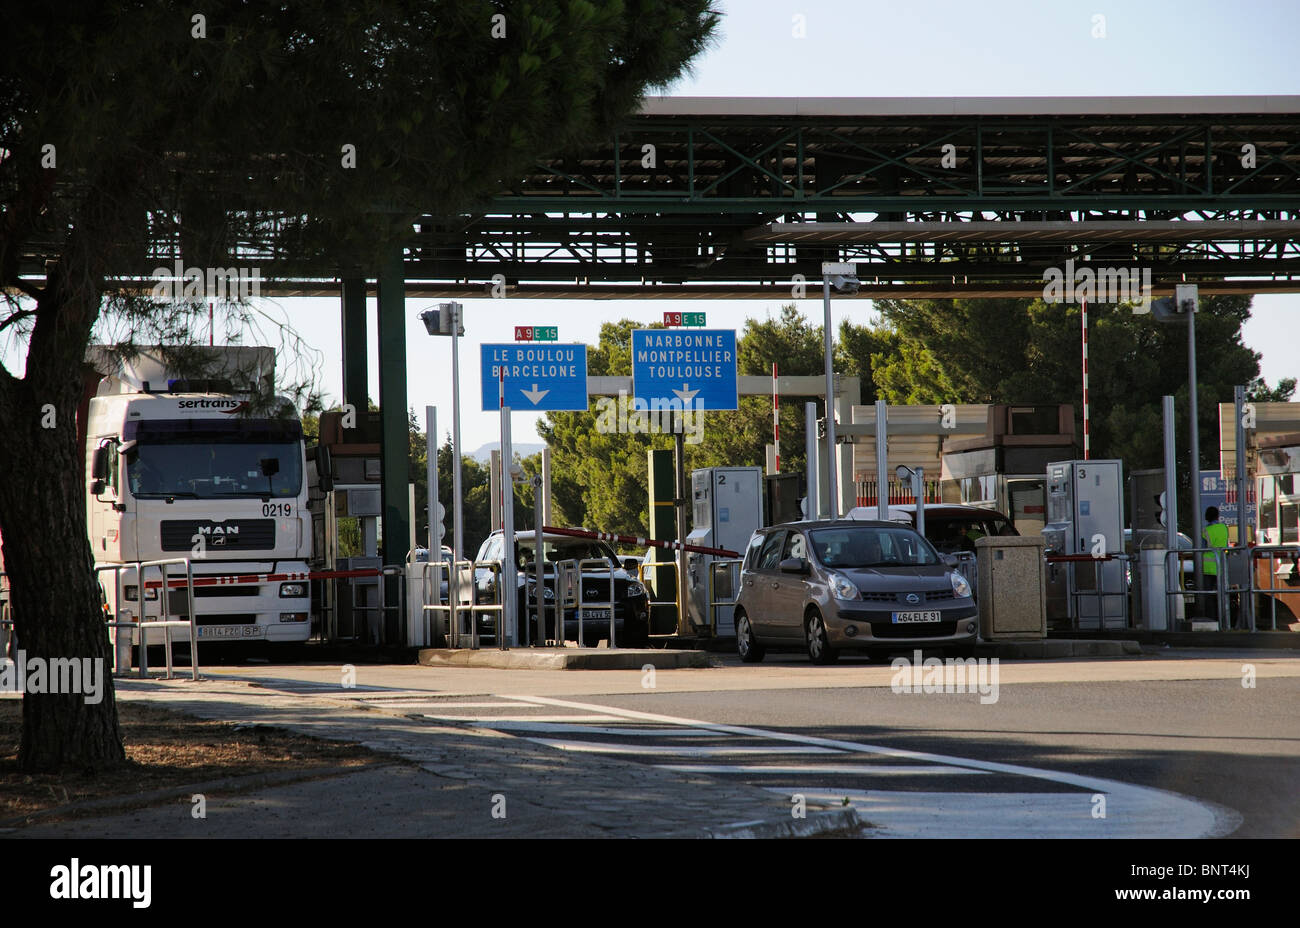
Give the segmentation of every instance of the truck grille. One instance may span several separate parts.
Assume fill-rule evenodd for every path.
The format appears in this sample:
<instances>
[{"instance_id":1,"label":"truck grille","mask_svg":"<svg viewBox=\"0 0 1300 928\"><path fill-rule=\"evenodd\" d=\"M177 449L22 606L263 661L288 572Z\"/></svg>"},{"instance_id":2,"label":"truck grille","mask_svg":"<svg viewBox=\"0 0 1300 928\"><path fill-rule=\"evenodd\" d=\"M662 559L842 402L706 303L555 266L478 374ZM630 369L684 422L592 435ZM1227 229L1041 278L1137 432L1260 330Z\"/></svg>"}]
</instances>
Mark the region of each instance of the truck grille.
<instances>
[{"instance_id":1,"label":"truck grille","mask_svg":"<svg viewBox=\"0 0 1300 928\"><path fill-rule=\"evenodd\" d=\"M214 522L210 520L163 520L160 527L161 546L164 551L177 551L188 550L195 546L194 535L202 535L209 552L257 550L272 550L275 545L275 521L270 519L234 519L221 522Z\"/></svg>"}]
</instances>

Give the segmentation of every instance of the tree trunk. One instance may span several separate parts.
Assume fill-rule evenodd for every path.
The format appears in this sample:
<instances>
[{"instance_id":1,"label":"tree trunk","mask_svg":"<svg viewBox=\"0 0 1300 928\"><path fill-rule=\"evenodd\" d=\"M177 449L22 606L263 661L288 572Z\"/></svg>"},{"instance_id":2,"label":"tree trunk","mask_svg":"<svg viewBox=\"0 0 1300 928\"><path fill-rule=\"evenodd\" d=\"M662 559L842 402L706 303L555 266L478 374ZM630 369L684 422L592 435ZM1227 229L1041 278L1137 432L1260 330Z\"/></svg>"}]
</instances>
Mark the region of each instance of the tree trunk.
<instances>
[{"instance_id":1,"label":"tree trunk","mask_svg":"<svg viewBox=\"0 0 1300 928\"><path fill-rule=\"evenodd\" d=\"M88 658L97 663L97 674L81 678L81 692L35 693L31 676L23 701L23 730L18 762L25 771L100 769L122 763L125 756L116 710L108 637L86 528L85 465L77 438L76 412L80 389L79 378L70 373L66 378L39 378L46 383L34 390L30 376L8 396L6 439L0 445L0 522L18 649L14 659ZM40 474L51 477L36 483L31 461L41 461ZM97 678L101 686L98 693L89 692ZM46 676L47 689L55 678Z\"/></svg>"},{"instance_id":2,"label":"tree trunk","mask_svg":"<svg viewBox=\"0 0 1300 928\"><path fill-rule=\"evenodd\" d=\"M75 659L92 673L83 675L77 692L36 693L36 679L26 680L19 763L27 771L97 770L123 763L125 755L117 717L108 638L87 530L85 458L78 437L76 413L82 389L80 371L90 330L98 308L99 292L92 286L65 287L66 278L58 269L42 299L28 357L28 369L22 381L7 376L0 390L0 417L7 427L0 451L0 528L19 653L15 657L45 665L45 690L54 682L49 661ZM62 690L72 689L73 676L65 675ZM90 693L97 679L100 690Z\"/></svg>"}]
</instances>

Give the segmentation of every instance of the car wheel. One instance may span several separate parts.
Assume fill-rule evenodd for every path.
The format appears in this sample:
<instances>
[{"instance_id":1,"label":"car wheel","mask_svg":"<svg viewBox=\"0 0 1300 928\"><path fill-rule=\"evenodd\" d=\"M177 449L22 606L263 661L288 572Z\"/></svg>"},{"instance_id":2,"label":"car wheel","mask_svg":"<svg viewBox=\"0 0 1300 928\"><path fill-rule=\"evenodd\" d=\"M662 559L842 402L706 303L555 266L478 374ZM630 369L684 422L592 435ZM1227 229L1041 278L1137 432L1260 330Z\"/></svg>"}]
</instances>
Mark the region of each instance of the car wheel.
<instances>
[{"instance_id":1,"label":"car wheel","mask_svg":"<svg viewBox=\"0 0 1300 928\"><path fill-rule=\"evenodd\" d=\"M737 646L737 651L742 663L756 663L762 661L765 655L765 648L759 643L754 635L752 624L746 615L742 612L736 615L735 619Z\"/></svg>"},{"instance_id":2,"label":"car wheel","mask_svg":"<svg viewBox=\"0 0 1300 928\"><path fill-rule=\"evenodd\" d=\"M810 615L807 622L807 651L811 662L820 665L832 664L838 658L838 651L831 647L828 638L824 621L819 613L814 611Z\"/></svg>"}]
</instances>

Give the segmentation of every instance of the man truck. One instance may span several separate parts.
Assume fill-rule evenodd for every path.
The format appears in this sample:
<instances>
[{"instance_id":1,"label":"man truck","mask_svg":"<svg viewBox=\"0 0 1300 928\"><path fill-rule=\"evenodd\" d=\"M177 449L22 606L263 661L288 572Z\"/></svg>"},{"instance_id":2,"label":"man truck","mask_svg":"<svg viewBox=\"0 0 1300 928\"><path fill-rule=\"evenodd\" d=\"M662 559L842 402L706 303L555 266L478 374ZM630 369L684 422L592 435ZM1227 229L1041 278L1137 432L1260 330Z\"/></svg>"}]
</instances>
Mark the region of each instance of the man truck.
<instances>
[{"instance_id":1,"label":"man truck","mask_svg":"<svg viewBox=\"0 0 1300 928\"><path fill-rule=\"evenodd\" d=\"M100 573L108 614L138 624L143 609L150 618L161 614L160 569L135 567L142 561L188 558L194 578L194 612L201 642L252 641L286 645L308 641L311 627L307 573L312 541L302 424L291 402L279 397L263 403L274 382L274 352L271 348L236 346L187 350L207 353L205 379L180 378L159 352L144 352L124 361L104 349L92 348L88 360L102 376L84 414L88 529L96 565L125 564L119 580L111 569ZM172 587L170 616L188 619L188 590ZM185 568L169 568L170 579L185 578ZM162 644L161 631L149 635L150 644ZM139 630L132 630L132 645L139 645Z\"/></svg>"}]
</instances>

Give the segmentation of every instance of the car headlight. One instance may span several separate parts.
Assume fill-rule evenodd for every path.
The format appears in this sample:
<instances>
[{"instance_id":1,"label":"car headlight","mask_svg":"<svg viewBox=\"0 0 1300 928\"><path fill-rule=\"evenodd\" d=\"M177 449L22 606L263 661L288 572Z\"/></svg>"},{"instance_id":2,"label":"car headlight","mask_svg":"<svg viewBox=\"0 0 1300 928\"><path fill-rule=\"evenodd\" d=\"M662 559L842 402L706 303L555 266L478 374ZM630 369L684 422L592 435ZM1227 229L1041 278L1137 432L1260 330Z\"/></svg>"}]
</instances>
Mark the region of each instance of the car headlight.
<instances>
[{"instance_id":1,"label":"car headlight","mask_svg":"<svg viewBox=\"0 0 1300 928\"><path fill-rule=\"evenodd\" d=\"M828 572L828 582L832 595L838 600L859 600L861 597L859 589L848 577L836 572Z\"/></svg>"},{"instance_id":2,"label":"car headlight","mask_svg":"<svg viewBox=\"0 0 1300 928\"><path fill-rule=\"evenodd\" d=\"M280 584L279 595L282 598L300 598L307 595L307 591L306 584L301 582L286 582Z\"/></svg>"},{"instance_id":3,"label":"car headlight","mask_svg":"<svg viewBox=\"0 0 1300 928\"><path fill-rule=\"evenodd\" d=\"M960 598L970 597L971 593L970 586L967 580L959 573L954 571L950 573L950 578L954 594Z\"/></svg>"},{"instance_id":4,"label":"car headlight","mask_svg":"<svg viewBox=\"0 0 1300 928\"><path fill-rule=\"evenodd\" d=\"M529 598L536 599L536 582L530 579L527 584L527 595ZM552 588L543 586L543 599L549 601L554 599L554 592Z\"/></svg>"},{"instance_id":5,"label":"car headlight","mask_svg":"<svg viewBox=\"0 0 1300 928\"><path fill-rule=\"evenodd\" d=\"M640 582L632 582L628 584L627 591L627 597L638 598L647 596L645 587Z\"/></svg>"}]
</instances>

